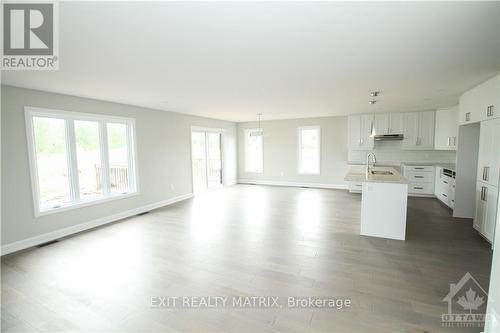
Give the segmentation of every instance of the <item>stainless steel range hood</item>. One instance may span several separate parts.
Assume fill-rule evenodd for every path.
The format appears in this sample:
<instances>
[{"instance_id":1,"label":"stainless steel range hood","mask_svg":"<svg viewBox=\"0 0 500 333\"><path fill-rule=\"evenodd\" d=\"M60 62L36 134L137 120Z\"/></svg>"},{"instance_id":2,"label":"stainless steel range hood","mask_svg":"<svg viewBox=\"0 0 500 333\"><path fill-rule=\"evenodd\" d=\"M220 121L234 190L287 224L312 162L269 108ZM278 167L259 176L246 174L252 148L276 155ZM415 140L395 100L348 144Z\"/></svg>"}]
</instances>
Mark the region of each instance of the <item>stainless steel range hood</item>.
<instances>
[{"instance_id":1,"label":"stainless steel range hood","mask_svg":"<svg viewBox=\"0 0 500 333\"><path fill-rule=\"evenodd\" d=\"M375 135L374 138L375 141L390 141L403 140L404 138L403 134L384 134L380 135Z\"/></svg>"}]
</instances>

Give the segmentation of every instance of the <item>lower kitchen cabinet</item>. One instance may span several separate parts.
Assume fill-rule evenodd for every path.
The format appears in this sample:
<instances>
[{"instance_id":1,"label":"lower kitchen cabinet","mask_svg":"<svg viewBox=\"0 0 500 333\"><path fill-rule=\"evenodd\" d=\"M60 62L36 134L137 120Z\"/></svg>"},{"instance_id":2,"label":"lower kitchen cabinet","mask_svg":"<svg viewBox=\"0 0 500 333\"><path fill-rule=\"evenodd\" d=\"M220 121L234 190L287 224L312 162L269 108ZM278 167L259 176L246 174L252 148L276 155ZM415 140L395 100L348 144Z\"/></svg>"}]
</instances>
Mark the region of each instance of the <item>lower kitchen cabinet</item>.
<instances>
[{"instance_id":1,"label":"lower kitchen cabinet","mask_svg":"<svg viewBox=\"0 0 500 333\"><path fill-rule=\"evenodd\" d=\"M435 191L434 193L437 199L449 207L453 209L455 201L455 181L454 174L453 170L452 170L437 166L436 168L435 187L434 186Z\"/></svg>"},{"instance_id":2,"label":"lower kitchen cabinet","mask_svg":"<svg viewBox=\"0 0 500 333\"><path fill-rule=\"evenodd\" d=\"M477 182L476 191L476 211L473 225L476 230L490 242L493 242L495 232L496 216L498 193L498 188L483 182Z\"/></svg>"}]
</instances>

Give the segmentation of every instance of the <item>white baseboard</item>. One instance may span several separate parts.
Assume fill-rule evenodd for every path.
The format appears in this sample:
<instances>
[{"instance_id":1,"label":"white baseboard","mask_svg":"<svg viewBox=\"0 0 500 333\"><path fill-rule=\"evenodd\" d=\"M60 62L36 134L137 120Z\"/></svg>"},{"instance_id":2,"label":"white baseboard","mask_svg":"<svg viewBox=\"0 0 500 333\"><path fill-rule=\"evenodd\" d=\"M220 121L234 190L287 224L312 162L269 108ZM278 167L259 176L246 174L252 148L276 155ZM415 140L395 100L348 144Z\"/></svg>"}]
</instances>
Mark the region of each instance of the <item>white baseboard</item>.
<instances>
[{"instance_id":1,"label":"white baseboard","mask_svg":"<svg viewBox=\"0 0 500 333\"><path fill-rule=\"evenodd\" d=\"M223 185L226 186L230 186L238 184L236 183L238 182L234 179L230 180L229 180Z\"/></svg>"},{"instance_id":2,"label":"white baseboard","mask_svg":"<svg viewBox=\"0 0 500 333\"><path fill-rule=\"evenodd\" d=\"M247 184L268 185L275 186L298 187L309 187L314 188L333 189L337 189L348 190L348 184L332 184L310 183L288 182L279 181L257 180L238 180L237 182L240 184Z\"/></svg>"},{"instance_id":3,"label":"white baseboard","mask_svg":"<svg viewBox=\"0 0 500 333\"><path fill-rule=\"evenodd\" d=\"M4 255L32 247L83 231L107 224L113 222L158 208L191 198L194 194L188 193L180 196L136 208L115 214L79 224L47 233L39 235L4 245L1 246L1 255Z\"/></svg>"}]
</instances>

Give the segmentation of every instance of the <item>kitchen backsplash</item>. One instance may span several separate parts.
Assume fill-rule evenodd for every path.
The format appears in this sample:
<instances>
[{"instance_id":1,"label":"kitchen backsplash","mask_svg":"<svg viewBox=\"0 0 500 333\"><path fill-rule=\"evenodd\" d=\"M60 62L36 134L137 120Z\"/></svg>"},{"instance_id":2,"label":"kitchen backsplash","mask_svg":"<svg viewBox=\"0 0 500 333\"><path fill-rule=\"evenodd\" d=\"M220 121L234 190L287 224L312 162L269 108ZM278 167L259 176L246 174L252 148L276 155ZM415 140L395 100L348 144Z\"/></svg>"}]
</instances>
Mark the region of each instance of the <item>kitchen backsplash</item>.
<instances>
[{"instance_id":1,"label":"kitchen backsplash","mask_svg":"<svg viewBox=\"0 0 500 333\"><path fill-rule=\"evenodd\" d=\"M384 142L376 142L373 150L363 151L349 150L348 155L348 159L349 163L357 164L366 162L366 155L372 151L376 156L377 164L392 165L399 165L403 162L442 163L455 163L456 157L456 151L436 150L405 150L401 148L401 141L386 141Z\"/></svg>"}]
</instances>

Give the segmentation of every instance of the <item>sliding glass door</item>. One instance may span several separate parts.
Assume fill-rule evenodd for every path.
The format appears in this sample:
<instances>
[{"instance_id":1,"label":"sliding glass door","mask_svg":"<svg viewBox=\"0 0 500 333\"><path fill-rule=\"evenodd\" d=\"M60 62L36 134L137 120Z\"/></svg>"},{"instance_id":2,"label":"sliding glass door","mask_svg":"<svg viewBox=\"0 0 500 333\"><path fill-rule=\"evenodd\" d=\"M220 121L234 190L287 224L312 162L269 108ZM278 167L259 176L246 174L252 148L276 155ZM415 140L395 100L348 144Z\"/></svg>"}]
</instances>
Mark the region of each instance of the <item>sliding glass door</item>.
<instances>
[{"instance_id":1,"label":"sliding glass door","mask_svg":"<svg viewBox=\"0 0 500 333\"><path fill-rule=\"evenodd\" d=\"M222 133L217 131L203 130L192 130L192 159L193 181L193 187L194 193L208 189L222 187Z\"/></svg>"}]
</instances>

